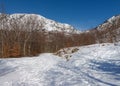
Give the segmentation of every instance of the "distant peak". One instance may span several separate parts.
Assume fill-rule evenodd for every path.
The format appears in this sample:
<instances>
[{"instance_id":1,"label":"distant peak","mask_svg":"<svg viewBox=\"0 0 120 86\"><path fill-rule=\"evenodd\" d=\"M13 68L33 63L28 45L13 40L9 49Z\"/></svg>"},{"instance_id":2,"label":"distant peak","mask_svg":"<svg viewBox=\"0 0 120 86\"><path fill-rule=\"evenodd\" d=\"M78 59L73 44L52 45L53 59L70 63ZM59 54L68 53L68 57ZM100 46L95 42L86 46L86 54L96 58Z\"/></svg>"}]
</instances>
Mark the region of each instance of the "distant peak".
<instances>
[{"instance_id":1,"label":"distant peak","mask_svg":"<svg viewBox=\"0 0 120 86\"><path fill-rule=\"evenodd\" d=\"M34 14L20 13L16 13L8 15L8 20L16 19L14 20L16 21L17 20L21 22L25 22L30 21L32 22L32 19L35 24L40 26L41 25L42 25L42 29L46 31L54 31L61 32L74 33L78 33L81 31L78 31L72 26L68 24L64 23L60 23L50 19L44 17L38 14ZM37 27L38 29L41 27Z\"/></svg>"}]
</instances>

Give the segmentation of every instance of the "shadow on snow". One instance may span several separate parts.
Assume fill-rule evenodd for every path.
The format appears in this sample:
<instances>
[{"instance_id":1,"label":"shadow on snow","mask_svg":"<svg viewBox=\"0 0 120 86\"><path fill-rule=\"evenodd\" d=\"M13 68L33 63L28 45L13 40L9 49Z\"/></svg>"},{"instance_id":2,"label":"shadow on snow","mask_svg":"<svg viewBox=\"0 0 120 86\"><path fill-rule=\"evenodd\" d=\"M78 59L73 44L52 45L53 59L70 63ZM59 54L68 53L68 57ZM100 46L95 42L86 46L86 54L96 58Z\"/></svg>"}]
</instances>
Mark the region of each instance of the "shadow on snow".
<instances>
[{"instance_id":1,"label":"shadow on snow","mask_svg":"<svg viewBox=\"0 0 120 86\"><path fill-rule=\"evenodd\" d=\"M0 77L1 77L5 75L15 71L16 67L11 67L5 64L7 63L3 60L0 60Z\"/></svg>"},{"instance_id":2,"label":"shadow on snow","mask_svg":"<svg viewBox=\"0 0 120 86\"><path fill-rule=\"evenodd\" d=\"M96 61L92 61L93 65L94 63L95 69L100 70L107 73L111 73L112 75L116 75L120 74L120 61L115 60L117 61L113 60L115 61L111 61L107 60L109 61L98 62ZM117 62L117 63L116 64L116 62ZM118 65L118 63L119 63L119 64ZM96 65L97 65L97 66L96 67Z\"/></svg>"}]
</instances>

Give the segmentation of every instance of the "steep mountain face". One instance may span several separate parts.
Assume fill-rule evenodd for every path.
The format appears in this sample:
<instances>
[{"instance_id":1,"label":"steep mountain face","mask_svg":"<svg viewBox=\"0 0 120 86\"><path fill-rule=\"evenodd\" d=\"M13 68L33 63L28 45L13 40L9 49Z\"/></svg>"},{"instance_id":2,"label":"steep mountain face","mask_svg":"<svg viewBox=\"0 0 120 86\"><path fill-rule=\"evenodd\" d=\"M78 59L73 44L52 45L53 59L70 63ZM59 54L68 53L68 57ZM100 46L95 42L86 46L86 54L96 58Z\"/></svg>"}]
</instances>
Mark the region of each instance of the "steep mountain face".
<instances>
[{"instance_id":1,"label":"steep mountain face","mask_svg":"<svg viewBox=\"0 0 120 86\"><path fill-rule=\"evenodd\" d=\"M24 27L28 28L28 27L32 29L40 30L45 31L54 31L59 32L74 33L79 33L79 31L75 30L76 29L72 26L68 24L64 24L60 23L57 22L46 18L40 15L32 14L14 14L10 15L6 15L5 21L4 22L4 26L6 22L6 25L10 28L14 28L12 27L16 25L15 24L19 27Z\"/></svg>"},{"instance_id":2,"label":"steep mountain face","mask_svg":"<svg viewBox=\"0 0 120 86\"><path fill-rule=\"evenodd\" d=\"M120 15L116 15L118 16L114 16L105 21L104 23L95 28L90 31L94 33L95 33L95 34L97 38L97 40L96 41L101 43L106 42L116 42L120 41Z\"/></svg>"}]
</instances>

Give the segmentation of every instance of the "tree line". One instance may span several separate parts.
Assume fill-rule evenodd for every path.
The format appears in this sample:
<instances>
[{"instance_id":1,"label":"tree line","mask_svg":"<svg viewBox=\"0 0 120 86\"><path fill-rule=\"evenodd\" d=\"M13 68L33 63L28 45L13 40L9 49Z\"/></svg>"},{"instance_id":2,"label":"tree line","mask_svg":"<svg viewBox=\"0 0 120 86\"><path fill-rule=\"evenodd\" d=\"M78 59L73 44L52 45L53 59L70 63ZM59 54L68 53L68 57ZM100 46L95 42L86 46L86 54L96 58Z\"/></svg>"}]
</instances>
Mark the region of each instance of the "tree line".
<instances>
[{"instance_id":1,"label":"tree line","mask_svg":"<svg viewBox=\"0 0 120 86\"><path fill-rule=\"evenodd\" d=\"M110 36L106 39L108 40L108 38L110 42L113 42L114 35L112 35L113 30L110 29L105 31L100 31L96 29L94 29L88 32L84 32L79 34L72 33L66 34L66 32L61 32L53 31L47 32L44 30L43 29L43 23L39 24L36 22L36 18L29 17L29 19L28 19L23 22L19 19L16 19L8 20L7 15L3 14L1 14L0 19L0 55L1 58L14 57L32 56L39 55L37 54L48 52L52 53L57 51L62 48L77 46L89 45L90 44L101 43L105 42L102 40L106 37L103 36ZM110 34L111 35L106 35L106 33Z\"/></svg>"}]
</instances>

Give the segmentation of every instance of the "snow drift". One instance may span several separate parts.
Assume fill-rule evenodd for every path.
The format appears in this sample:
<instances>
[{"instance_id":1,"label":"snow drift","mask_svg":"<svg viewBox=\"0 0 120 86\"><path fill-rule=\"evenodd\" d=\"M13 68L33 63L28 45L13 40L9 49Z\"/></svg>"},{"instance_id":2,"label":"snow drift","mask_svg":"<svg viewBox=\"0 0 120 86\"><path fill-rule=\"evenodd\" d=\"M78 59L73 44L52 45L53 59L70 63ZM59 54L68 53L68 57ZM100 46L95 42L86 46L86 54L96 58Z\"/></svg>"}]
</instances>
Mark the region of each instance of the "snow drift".
<instances>
[{"instance_id":1,"label":"snow drift","mask_svg":"<svg viewBox=\"0 0 120 86\"><path fill-rule=\"evenodd\" d=\"M120 84L120 44L112 44L108 43L110 44L98 44L80 47L78 47L79 50L73 53L66 53L70 55L71 55L69 61L66 61L66 59L60 57L49 53L42 54L37 57L31 58L28 57L24 58L1 59L0 60L0 86L119 86Z\"/></svg>"}]
</instances>

